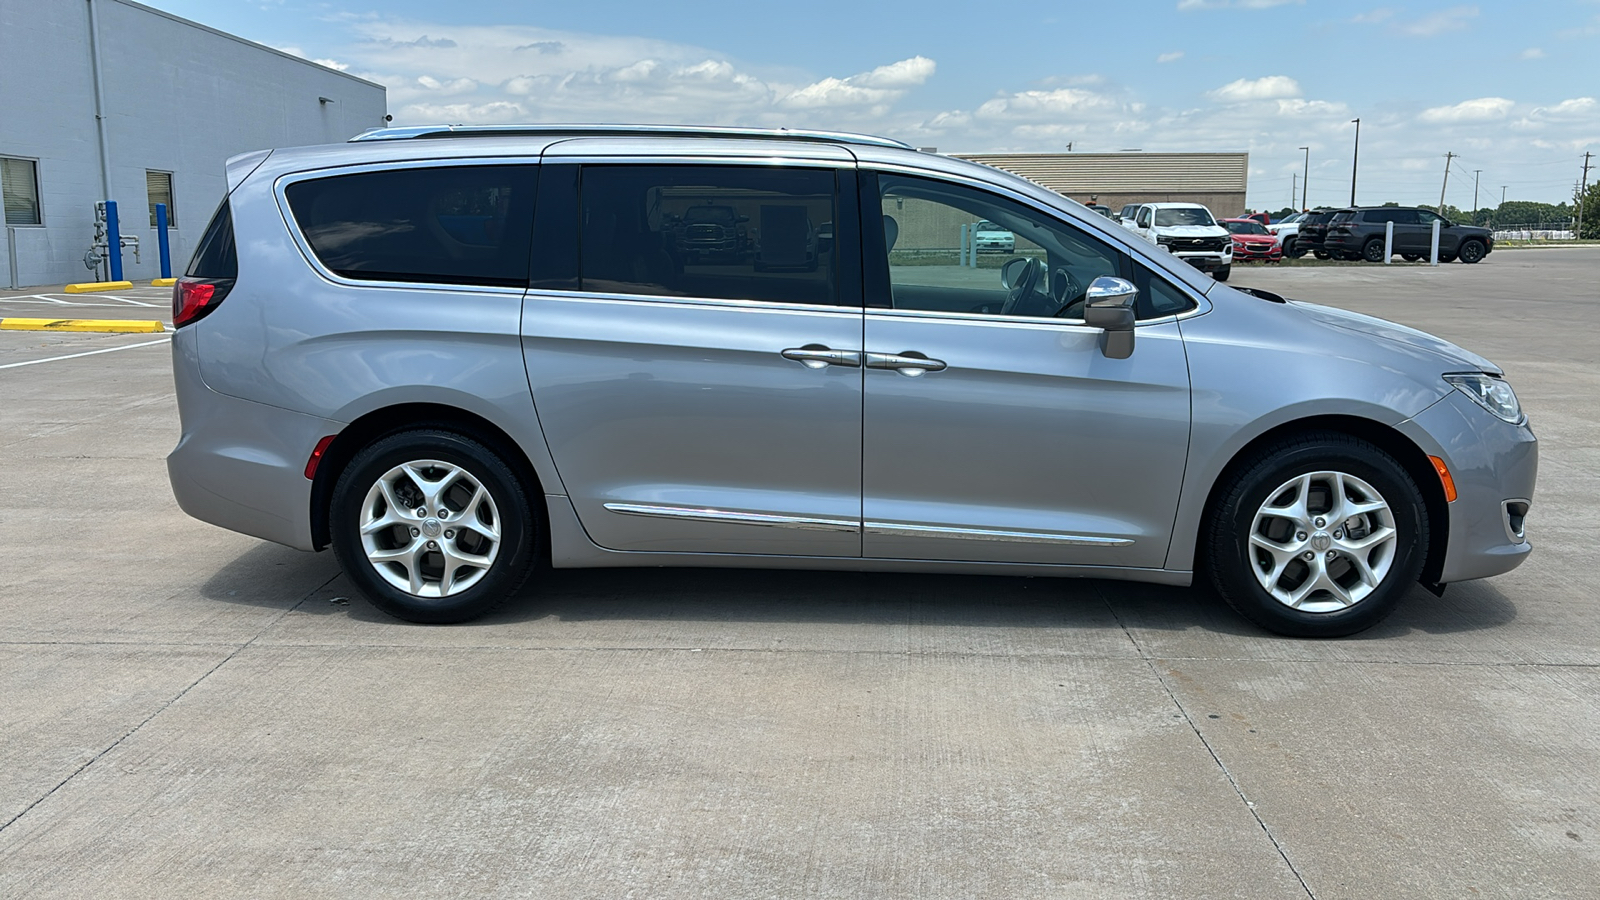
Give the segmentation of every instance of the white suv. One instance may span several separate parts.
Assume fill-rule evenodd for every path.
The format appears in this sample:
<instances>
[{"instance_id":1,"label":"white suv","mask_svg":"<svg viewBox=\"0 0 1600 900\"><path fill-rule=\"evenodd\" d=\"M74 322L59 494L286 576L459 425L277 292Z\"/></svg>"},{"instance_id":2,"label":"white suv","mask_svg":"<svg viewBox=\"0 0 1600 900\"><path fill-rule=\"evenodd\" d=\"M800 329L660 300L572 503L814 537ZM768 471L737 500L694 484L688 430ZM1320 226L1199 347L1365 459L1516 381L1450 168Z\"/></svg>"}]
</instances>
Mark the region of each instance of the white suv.
<instances>
[{"instance_id":1,"label":"white suv","mask_svg":"<svg viewBox=\"0 0 1600 900\"><path fill-rule=\"evenodd\" d=\"M1149 203L1139 206L1134 215L1131 229L1147 240L1164 248L1198 268L1211 273L1217 281L1226 281L1231 273L1232 243L1230 233L1217 223L1206 206L1190 203Z\"/></svg>"}]
</instances>

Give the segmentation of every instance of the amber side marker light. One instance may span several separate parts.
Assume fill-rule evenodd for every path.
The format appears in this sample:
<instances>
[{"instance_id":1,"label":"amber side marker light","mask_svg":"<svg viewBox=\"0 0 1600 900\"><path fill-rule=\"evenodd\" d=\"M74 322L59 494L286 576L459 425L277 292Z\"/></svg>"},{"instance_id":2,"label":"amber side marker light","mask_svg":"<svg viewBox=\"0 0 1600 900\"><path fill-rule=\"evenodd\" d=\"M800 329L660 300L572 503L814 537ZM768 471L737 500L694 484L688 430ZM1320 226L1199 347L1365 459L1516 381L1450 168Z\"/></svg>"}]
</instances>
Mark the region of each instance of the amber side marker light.
<instances>
[{"instance_id":1,"label":"amber side marker light","mask_svg":"<svg viewBox=\"0 0 1600 900\"><path fill-rule=\"evenodd\" d=\"M1457 498L1457 490L1452 477L1444 461L1440 457L1428 456L1440 479L1447 502L1454 502Z\"/></svg>"}]
</instances>

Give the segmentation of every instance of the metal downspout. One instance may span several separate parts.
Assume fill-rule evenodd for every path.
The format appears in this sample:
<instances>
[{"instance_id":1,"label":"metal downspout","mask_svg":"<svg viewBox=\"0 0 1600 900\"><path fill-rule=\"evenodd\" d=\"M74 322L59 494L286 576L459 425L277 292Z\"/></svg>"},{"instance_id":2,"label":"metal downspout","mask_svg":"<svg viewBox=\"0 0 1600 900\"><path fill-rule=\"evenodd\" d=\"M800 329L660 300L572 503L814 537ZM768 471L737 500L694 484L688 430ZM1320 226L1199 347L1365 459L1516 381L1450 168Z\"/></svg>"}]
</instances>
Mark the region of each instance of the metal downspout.
<instances>
[{"instance_id":1,"label":"metal downspout","mask_svg":"<svg viewBox=\"0 0 1600 900\"><path fill-rule=\"evenodd\" d=\"M89 40L93 81L95 112L102 184L102 200L111 200L111 186L110 165L104 108L104 95L97 10L96 0L87 0L89 13Z\"/></svg>"}]
</instances>

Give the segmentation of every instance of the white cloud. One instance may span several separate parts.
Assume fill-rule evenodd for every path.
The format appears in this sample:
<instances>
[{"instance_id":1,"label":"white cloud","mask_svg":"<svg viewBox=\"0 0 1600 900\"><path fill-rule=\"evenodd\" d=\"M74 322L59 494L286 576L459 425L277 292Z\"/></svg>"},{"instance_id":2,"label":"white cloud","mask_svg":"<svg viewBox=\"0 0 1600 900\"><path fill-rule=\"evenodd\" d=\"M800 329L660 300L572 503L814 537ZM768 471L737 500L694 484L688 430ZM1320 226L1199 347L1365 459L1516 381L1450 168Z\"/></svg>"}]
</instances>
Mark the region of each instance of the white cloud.
<instances>
[{"instance_id":1,"label":"white cloud","mask_svg":"<svg viewBox=\"0 0 1600 900\"><path fill-rule=\"evenodd\" d=\"M882 105L898 99L910 88L920 85L934 74L936 62L925 57L917 56L842 79L829 77L805 86L781 98L778 103L785 106L807 108L868 105Z\"/></svg>"},{"instance_id":2,"label":"white cloud","mask_svg":"<svg viewBox=\"0 0 1600 900\"><path fill-rule=\"evenodd\" d=\"M1515 105L1514 101L1505 98L1489 97L1469 100L1453 105L1430 108L1422 112L1419 117L1421 121L1436 124L1474 123L1501 119L1507 116Z\"/></svg>"},{"instance_id":3,"label":"white cloud","mask_svg":"<svg viewBox=\"0 0 1600 900\"><path fill-rule=\"evenodd\" d=\"M1225 102L1243 102L1283 98L1298 97L1302 93L1300 85L1294 79L1280 75L1274 75L1253 80L1240 79L1209 92L1207 96Z\"/></svg>"},{"instance_id":4,"label":"white cloud","mask_svg":"<svg viewBox=\"0 0 1600 900\"><path fill-rule=\"evenodd\" d=\"M1403 33L1414 36L1429 37L1447 32L1466 28L1470 20L1478 16L1479 8L1474 5L1454 7L1431 14L1399 27Z\"/></svg>"},{"instance_id":5,"label":"white cloud","mask_svg":"<svg viewBox=\"0 0 1600 900\"><path fill-rule=\"evenodd\" d=\"M1159 55L1156 60L1158 64L1162 64L1176 61L1185 55L1183 51L1176 51L1174 52L1164 53Z\"/></svg>"},{"instance_id":6,"label":"white cloud","mask_svg":"<svg viewBox=\"0 0 1600 900\"><path fill-rule=\"evenodd\" d=\"M985 102L976 111L977 117L995 119L1022 119L1060 116L1113 108L1118 104L1108 96L1091 91L1074 88L1062 88L1049 91L1036 90L1005 94Z\"/></svg>"},{"instance_id":7,"label":"white cloud","mask_svg":"<svg viewBox=\"0 0 1600 900\"><path fill-rule=\"evenodd\" d=\"M1546 54L1541 48L1535 47L1529 47L1522 51L1520 55L1520 59L1528 60L1543 59Z\"/></svg>"},{"instance_id":8,"label":"white cloud","mask_svg":"<svg viewBox=\"0 0 1600 900\"><path fill-rule=\"evenodd\" d=\"M1374 24L1386 21L1392 18L1394 14L1394 10L1389 8L1378 8L1368 12L1356 15L1351 21L1358 24Z\"/></svg>"}]
</instances>

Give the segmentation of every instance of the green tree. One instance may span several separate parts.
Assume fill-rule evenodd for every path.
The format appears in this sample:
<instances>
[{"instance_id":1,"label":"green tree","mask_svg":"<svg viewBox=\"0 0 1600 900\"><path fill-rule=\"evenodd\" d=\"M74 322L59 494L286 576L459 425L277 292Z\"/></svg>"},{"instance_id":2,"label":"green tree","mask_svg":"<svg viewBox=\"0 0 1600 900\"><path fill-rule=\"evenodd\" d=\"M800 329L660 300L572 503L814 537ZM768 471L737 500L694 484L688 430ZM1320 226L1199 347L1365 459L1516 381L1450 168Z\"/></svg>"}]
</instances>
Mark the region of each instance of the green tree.
<instances>
[{"instance_id":1,"label":"green tree","mask_svg":"<svg viewBox=\"0 0 1600 900\"><path fill-rule=\"evenodd\" d=\"M1581 204L1583 221L1579 238L1583 239L1600 240L1600 182L1590 185L1586 192L1580 193L1575 191L1574 204Z\"/></svg>"}]
</instances>

